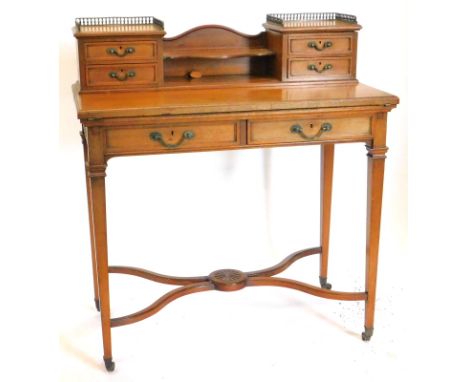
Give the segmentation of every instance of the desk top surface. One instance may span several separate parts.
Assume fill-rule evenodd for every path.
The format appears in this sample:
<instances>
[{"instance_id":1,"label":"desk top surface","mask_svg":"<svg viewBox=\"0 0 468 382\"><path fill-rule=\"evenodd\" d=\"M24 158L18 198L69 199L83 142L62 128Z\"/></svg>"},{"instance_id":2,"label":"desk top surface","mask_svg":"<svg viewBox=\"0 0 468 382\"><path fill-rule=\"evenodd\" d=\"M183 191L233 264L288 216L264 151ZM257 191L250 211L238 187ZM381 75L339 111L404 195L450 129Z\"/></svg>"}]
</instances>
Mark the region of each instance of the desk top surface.
<instances>
[{"instance_id":1,"label":"desk top surface","mask_svg":"<svg viewBox=\"0 0 468 382\"><path fill-rule=\"evenodd\" d=\"M353 84L330 86L287 86L259 87L189 88L176 88L129 92L87 93L79 94L79 84L75 83L73 90L79 119L176 115L214 113L268 111L367 106L393 106L399 103L398 97L363 84Z\"/></svg>"}]
</instances>

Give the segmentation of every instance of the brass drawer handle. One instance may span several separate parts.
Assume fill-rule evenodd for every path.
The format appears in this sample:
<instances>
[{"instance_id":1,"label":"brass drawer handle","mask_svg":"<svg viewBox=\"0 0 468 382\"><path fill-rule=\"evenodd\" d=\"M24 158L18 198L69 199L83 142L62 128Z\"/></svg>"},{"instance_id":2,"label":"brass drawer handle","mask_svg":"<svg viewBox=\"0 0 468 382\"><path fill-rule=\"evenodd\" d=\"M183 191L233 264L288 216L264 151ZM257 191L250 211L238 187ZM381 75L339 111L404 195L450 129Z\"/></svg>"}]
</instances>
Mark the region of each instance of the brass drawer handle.
<instances>
[{"instance_id":1,"label":"brass drawer handle","mask_svg":"<svg viewBox=\"0 0 468 382\"><path fill-rule=\"evenodd\" d=\"M109 48L106 50L108 54L117 56L118 57L124 57L129 54L131 54L135 52L135 48L131 47L127 47L125 50L121 51L118 50L114 48Z\"/></svg>"},{"instance_id":2,"label":"brass drawer handle","mask_svg":"<svg viewBox=\"0 0 468 382\"><path fill-rule=\"evenodd\" d=\"M314 72L320 73L324 72L324 71L332 69L334 67L330 64L326 64L321 68L323 69L318 69L318 68L315 64L312 64L308 65L307 69L311 71L316 71Z\"/></svg>"},{"instance_id":3,"label":"brass drawer handle","mask_svg":"<svg viewBox=\"0 0 468 382\"><path fill-rule=\"evenodd\" d=\"M333 45L332 41L327 41L322 44L322 47L319 46L316 41L311 41L307 44L309 48L313 48L318 51L323 51L324 49L332 47Z\"/></svg>"},{"instance_id":4,"label":"brass drawer handle","mask_svg":"<svg viewBox=\"0 0 468 382\"><path fill-rule=\"evenodd\" d=\"M324 122L321 126L319 131L314 135L312 136L308 136L304 134L302 126L298 124L293 125L290 129L291 133L297 134L307 141L313 141L319 138L323 133L328 132L332 130L332 124L328 122Z\"/></svg>"},{"instance_id":5,"label":"brass drawer handle","mask_svg":"<svg viewBox=\"0 0 468 382\"><path fill-rule=\"evenodd\" d=\"M129 78L132 78L136 76L136 72L132 70L129 71L124 73L125 72L117 72L113 71L109 72L109 77L116 79L120 81L125 81Z\"/></svg>"},{"instance_id":6,"label":"brass drawer handle","mask_svg":"<svg viewBox=\"0 0 468 382\"><path fill-rule=\"evenodd\" d=\"M172 144L165 142L160 132L151 132L149 135L150 139L157 141L163 146L170 149L174 149L178 147L186 140L190 140L194 138L195 136L194 132L190 130L187 130L183 132L181 137L177 143L173 144Z\"/></svg>"}]
</instances>

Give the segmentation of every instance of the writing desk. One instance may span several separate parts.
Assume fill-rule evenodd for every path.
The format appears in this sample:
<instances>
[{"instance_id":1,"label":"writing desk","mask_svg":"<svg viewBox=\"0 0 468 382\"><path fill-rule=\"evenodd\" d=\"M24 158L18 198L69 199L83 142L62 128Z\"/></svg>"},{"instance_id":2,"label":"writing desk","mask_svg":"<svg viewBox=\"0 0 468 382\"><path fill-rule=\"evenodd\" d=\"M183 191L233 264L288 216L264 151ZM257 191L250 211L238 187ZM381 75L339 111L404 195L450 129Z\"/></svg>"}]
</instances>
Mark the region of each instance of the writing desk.
<instances>
[{"instance_id":1,"label":"writing desk","mask_svg":"<svg viewBox=\"0 0 468 382\"><path fill-rule=\"evenodd\" d=\"M233 291L252 286L279 286L298 290L316 296L329 299L365 302L365 318L362 339L368 341L373 334L378 252L386 143L386 127L387 113L399 103L397 97L354 81L322 83L288 82L280 79L251 75L220 75L214 79L210 76L169 82L154 89L128 89L124 91L84 91L78 82L73 87L74 98L82 127L92 249L93 274L96 309L100 309L105 363L108 370L114 370L111 346L111 328L131 324L152 316L165 306L179 297L204 291ZM262 270L246 272L232 269L214 270L206 276L194 277L173 277L130 266L109 266L107 249L105 178L108 159L118 156L181 153L185 152L307 145L321 145L321 232L319 245L293 253L276 265ZM335 143L363 142L367 151L368 163L366 274L365 290L360 292L333 291L327 279L327 274L334 149ZM145 308L128 316L110 318L109 273L129 274L157 282L179 286ZM276 276L297 260L315 254L320 256L319 286Z\"/></svg>"}]
</instances>

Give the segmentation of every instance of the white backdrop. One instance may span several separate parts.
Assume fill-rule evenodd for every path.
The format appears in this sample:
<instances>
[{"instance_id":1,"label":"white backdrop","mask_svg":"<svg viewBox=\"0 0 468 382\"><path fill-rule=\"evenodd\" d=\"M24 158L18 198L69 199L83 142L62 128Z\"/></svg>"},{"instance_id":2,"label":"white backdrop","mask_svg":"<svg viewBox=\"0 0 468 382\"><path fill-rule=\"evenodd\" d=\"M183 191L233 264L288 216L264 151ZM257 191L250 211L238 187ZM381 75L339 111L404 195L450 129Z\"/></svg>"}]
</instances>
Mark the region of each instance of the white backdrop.
<instances>
[{"instance_id":1,"label":"white backdrop","mask_svg":"<svg viewBox=\"0 0 468 382\"><path fill-rule=\"evenodd\" d=\"M148 381L213 380L222 376L228 381L244 379L309 381L313 378L342 379L366 381L442 377L458 380L466 379L463 348L468 340L466 325L466 227L467 201L465 142L467 135L464 111L466 80L458 70L467 60L458 56L460 39L464 34L462 14L449 0L442 7L421 2L329 1L325 3L265 1L246 3L183 2L163 3L142 1L118 2L84 0L55 6L46 2L25 5L20 2L6 10L0 25L5 59L0 61L3 94L0 203L2 267L0 281L2 301L2 371L9 381L38 380L85 381ZM204 293L179 300L145 322L112 330L116 371L110 376L103 369L99 318L93 306L91 267L81 146L70 87L77 79L76 49L71 29L76 16L153 15L165 21L168 37L197 25L213 23L226 25L247 33L258 33L267 12L340 11L357 15L360 25L357 78L362 82L400 96L401 104L389 114L388 142L375 335L369 344L359 339L363 321L363 304L326 301L293 291L269 288L249 288L234 294ZM309 147L111 159L108 170L109 255L111 264L136 265L175 275L201 275L223 266L249 270L271 265L296 249L318 245L319 147ZM363 288L366 160L363 144L337 146L329 279L336 290L358 290ZM115 317L144 307L169 288L115 274L111 279L112 312ZM316 284L319 259L311 257L290 268L286 275ZM407 250L407 130L411 141L410 206L410 246ZM450 54L440 63L433 54L442 52ZM439 140L449 132L444 146Z\"/></svg>"},{"instance_id":2,"label":"white backdrop","mask_svg":"<svg viewBox=\"0 0 468 382\"><path fill-rule=\"evenodd\" d=\"M223 24L246 33L258 34L267 12L323 11L334 10L355 14L363 27L359 37L358 76L360 81L400 96L402 104L389 115L389 148L383 214L378 312L376 319L376 334L370 345L359 340L363 325L363 304L343 304L326 302L297 293L270 288L247 290L235 295L208 294L188 297L173 304L156 316L135 326L113 330L116 379L179 381L185 379L202 380L206 374L221 375L228 381L240 379L248 370L252 379L263 376L271 380L309 380L309 368L317 362L327 367L313 369L317 376L342 376L343 370L330 370L332 353L350 365L357 364L371 376L378 370L376 364L399 365L400 349L394 312L402 294L402 286L395 283L395 273L406 256L406 149L406 14L402 6L383 11L382 7L336 2L313 8L305 2L255 2L248 5L200 1L196 3L153 5L135 0L125 15L153 15L165 21L166 36L173 36L200 24ZM135 265L172 275L199 275L221 268L257 269L274 264L295 250L319 244L319 146L110 159L107 174L109 257L110 264ZM68 270L61 283L67 297L66 313L61 320L62 380L103 379L98 315L92 309L92 288L82 151L70 86L77 78L76 43L70 30L74 17L109 15L108 3L81 3L62 12L60 31L60 142L62 161L61 172L65 186L61 199L67 251L63 264ZM337 290L364 290L365 243L366 153L363 143L337 146L329 279ZM122 276L111 276L112 316L124 315L148 305L169 288ZM318 284L318 258L311 258L291 268L287 275ZM375 354L379 342L385 344L385 353ZM365 366L372 357L378 361L372 366ZM387 46L392 45L394 49L390 55Z\"/></svg>"},{"instance_id":3,"label":"white backdrop","mask_svg":"<svg viewBox=\"0 0 468 382\"><path fill-rule=\"evenodd\" d=\"M118 375L135 380L149 380L156 376L172 381L187 379L198 381L206 374L221 375L228 381L240 379L248 369L252 379L263 376L269 380L308 380L309 357L315 357L327 367L313 370L321 376L341 377L343 370L330 370L330 354L351 365L360 364L372 380L377 365L398 366L401 355L394 312L403 292L395 273L406 256L406 153L406 13L401 6L383 11L378 5L327 2L326 6L311 7L307 2L253 2L248 5L206 2L158 6L135 1L127 15L154 15L164 21L168 37L202 24L223 24L246 33L258 33L267 12L323 11L336 10L357 15L363 27L359 37L358 74L360 81L401 96L401 104L389 117L388 160L383 211L381 265L376 334L371 344L363 344L359 338L363 325L363 304L331 303L277 289L247 290L234 296L210 294L189 297L170 306L159 315L137 326L114 330L114 351ZM109 161L107 182L109 253L109 263L139 266L167 274L184 275L205 274L219 268L257 269L274 264L297 249L319 245L319 146L113 159ZM78 380L102 378L101 349L97 316L92 310L92 290L82 155L70 86L77 78L76 44L69 30L75 16L108 15L108 4L94 2L89 8L81 3L63 12L60 33L60 143L65 184L63 203L67 252L64 265L72 271L61 280L70 300L62 323L63 380ZM337 146L329 279L337 290L363 290L365 255L366 152L363 143ZM112 316L119 316L146 306L168 288L117 276L111 276ZM293 277L318 284L318 258L311 258L287 272ZM374 354L378 342L385 345L385 353ZM187 367L176 367L174 357L179 357L177 349L185 349L176 363ZM372 357L377 360L372 367L365 366Z\"/></svg>"}]
</instances>

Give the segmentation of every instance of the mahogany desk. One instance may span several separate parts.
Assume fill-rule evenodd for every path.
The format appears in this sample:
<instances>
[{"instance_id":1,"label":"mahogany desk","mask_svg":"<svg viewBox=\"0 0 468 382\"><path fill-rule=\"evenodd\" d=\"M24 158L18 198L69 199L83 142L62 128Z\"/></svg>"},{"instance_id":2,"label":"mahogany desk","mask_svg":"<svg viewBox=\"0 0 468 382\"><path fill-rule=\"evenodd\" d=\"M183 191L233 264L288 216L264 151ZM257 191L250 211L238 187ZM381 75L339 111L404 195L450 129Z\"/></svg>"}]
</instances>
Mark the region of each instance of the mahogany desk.
<instances>
[{"instance_id":1,"label":"mahogany desk","mask_svg":"<svg viewBox=\"0 0 468 382\"><path fill-rule=\"evenodd\" d=\"M152 316L175 299L189 294L212 290L233 291L252 286L279 286L298 290L322 298L351 301L366 301L363 340L368 341L373 334L377 268L386 143L386 129L387 113L399 103L397 97L359 83L354 77L357 23L332 22L325 33L320 23L306 30L307 35L292 34L283 41L290 43L292 56L296 48L308 57L286 59L279 50L274 51L279 45L265 38L265 32L255 36L247 36L220 26L208 26L194 29L176 38L159 41L162 45L155 51L154 41L162 37L160 26L151 26L150 35L119 34L120 48L111 34L91 35L96 41L81 41L80 49L106 62L98 64L80 60L81 78L87 85L76 83L73 87L76 106L82 126L90 225L95 303L101 315L105 366L110 371L114 369L111 345L111 328L131 324ZM244 272L231 269L216 270L203 277L173 277L130 266L112 266L108 264L105 179L108 159L118 156L307 145L321 145L321 232L319 246L292 253L277 265L258 271ZM365 290L360 292L333 291L327 277L334 145L349 142L365 142L368 160L366 270ZM145 308L128 316L110 318L109 273L127 274L154 281L179 286ZM238 70L255 70L250 61L237 60L237 56L245 54L266 57L264 64L277 59L277 75L268 75L268 68L262 77L253 74L217 75L187 79L182 72L179 78L160 77L161 82L146 82L147 89L131 89L148 70L161 64L157 57L145 64L127 64L132 54L143 55L147 52L166 52L168 59L190 56L184 61L164 61L166 74L192 68L194 61L203 70L232 71L231 63ZM302 257L316 254L320 256L319 286L276 276ZM301 81L291 81L286 70L295 64L301 73ZM217 38L224 43L233 45L219 50L206 48ZM104 85L125 87L125 91L91 91ZM230 64L209 65L210 60L225 60L234 59ZM326 48L338 56L328 59L320 56ZM273 34L286 31L272 24ZM354 56L342 50L351 46ZM251 46L259 42L271 48ZM84 36L84 32L76 32L76 37ZM197 77L200 73L190 72L190 76ZM184 46L192 46L189 54ZM109 63L123 61L114 65L114 70Z\"/></svg>"}]
</instances>

